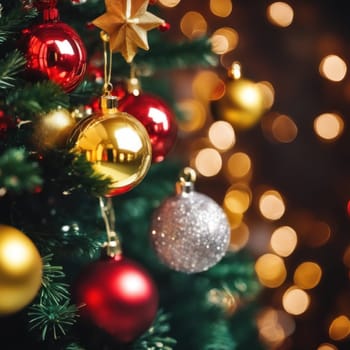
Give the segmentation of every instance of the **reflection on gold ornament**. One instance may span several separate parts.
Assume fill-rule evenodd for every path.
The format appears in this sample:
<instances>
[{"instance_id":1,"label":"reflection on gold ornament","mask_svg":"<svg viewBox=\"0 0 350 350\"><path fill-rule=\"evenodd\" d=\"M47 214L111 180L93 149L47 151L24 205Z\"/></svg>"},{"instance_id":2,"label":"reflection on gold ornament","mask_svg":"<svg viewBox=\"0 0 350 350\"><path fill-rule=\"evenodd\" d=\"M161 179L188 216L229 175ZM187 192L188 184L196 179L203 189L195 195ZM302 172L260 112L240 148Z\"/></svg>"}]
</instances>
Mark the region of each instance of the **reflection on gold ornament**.
<instances>
[{"instance_id":1,"label":"reflection on gold ornament","mask_svg":"<svg viewBox=\"0 0 350 350\"><path fill-rule=\"evenodd\" d=\"M215 118L224 120L230 122L236 129L246 129L250 128L256 124L264 113L266 109L264 101L264 96L263 92L257 83L243 78L241 77L240 68L237 68L234 62L233 67L229 74L233 79L227 82L226 86L226 90L222 98L212 103L212 110Z\"/></svg>"},{"instance_id":2,"label":"reflection on gold ornament","mask_svg":"<svg viewBox=\"0 0 350 350\"><path fill-rule=\"evenodd\" d=\"M6 315L14 313L20 310L30 303L36 295L41 285L42 271L42 260L36 247L28 237L20 231L10 226L4 225L0 225L0 315Z\"/></svg>"},{"instance_id":3,"label":"reflection on gold ornament","mask_svg":"<svg viewBox=\"0 0 350 350\"><path fill-rule=\"evenodd\" d=\"M37 148L41 150L64 146L70 134L76 123L74 118L71 115L68 110L59 107L55 110L53 110L47 114L38 117L34 124L33 141Z\"/></svg>"},{"instance_id":4,"label":"reflection on gold ornament","mask_svg":"<svg viewBox=\"0 0 350 350\"><path fill-rule=\"evenodd\" d=\"M128 113L118 111L116 107L116 97L107 95L109 96L102 96L102 112L98 115L94 115L81 121L74 130L72 135L73 151L84 154L92 164L97 173L104 175L112 180L110 191L106 196L112 196L124 193L130 190L142 181L150 166L152 157L151 144L147 131L139 121Z\"/></svg>"}]
</instances>

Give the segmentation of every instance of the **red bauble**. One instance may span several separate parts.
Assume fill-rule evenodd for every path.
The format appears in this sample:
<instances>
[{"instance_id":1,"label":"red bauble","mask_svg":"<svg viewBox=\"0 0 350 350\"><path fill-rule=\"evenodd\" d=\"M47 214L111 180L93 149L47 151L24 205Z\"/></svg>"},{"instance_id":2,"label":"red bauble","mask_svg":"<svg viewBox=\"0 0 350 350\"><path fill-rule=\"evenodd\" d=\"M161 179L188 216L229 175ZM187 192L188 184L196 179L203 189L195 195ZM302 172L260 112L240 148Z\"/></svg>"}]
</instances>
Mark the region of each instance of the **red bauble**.
<instances>
[{"instance_id":1,"label":"red bauble","mask_svg":"<svg viewBox=\"0 0 350 350\"><path fill-rule=\"evenodd\" d=\"M6 135L8 130L10 129L14 129L17 125L16 121L12 118L8 116L0 109L0 140L4 138L5 138Z\"/></svg>"},{"instance_id":2,"label":"red bauble","mask_svg":"<svg viewBox=\"0 0 350 350\"><path fill-rule=\"evenodd\" d=\"M152 162L162 162L175 143L177 134L177 126L175 116L169 107L159 98L150 94L141 92L140 95L136 96L132 94L129 94L124 98L119 101L118 109L134 116L145 126L150 138L152 146Z\"/></svg>"},{"instance_id":3,"label":"red bauble","mask_svg":"<svg viewBox=\"0 0 350 350\"><path fill-rule=\"evenodd\" d=\"M57 22L53 21L36 25L23 31L23 42L22 46L27 60L26 69L26 76L34 81L48 79L56 83L61 86L64 91L69 92L76 88L83 79L86 68L86 51L83 42L76 32L68 25L62 22Z\"/></svg>"},{"instance_id":4,"label":"red bauble","mask_svg":"<svg viewBox=\"0 0 350 350\"><path fill-rule=\"evenodd\" d=\"M116 257L98 261L92 263L83 271L78 279L76 289L77 304L85 305L80 310L82 318L89 321L111 335L118 341L123 343L127 343L135 339L143 333L150 327L156 316L158 305L158 293L154 283L148 273L139 265L133 261L117 255Z\"/></svg>"}]
</instances>

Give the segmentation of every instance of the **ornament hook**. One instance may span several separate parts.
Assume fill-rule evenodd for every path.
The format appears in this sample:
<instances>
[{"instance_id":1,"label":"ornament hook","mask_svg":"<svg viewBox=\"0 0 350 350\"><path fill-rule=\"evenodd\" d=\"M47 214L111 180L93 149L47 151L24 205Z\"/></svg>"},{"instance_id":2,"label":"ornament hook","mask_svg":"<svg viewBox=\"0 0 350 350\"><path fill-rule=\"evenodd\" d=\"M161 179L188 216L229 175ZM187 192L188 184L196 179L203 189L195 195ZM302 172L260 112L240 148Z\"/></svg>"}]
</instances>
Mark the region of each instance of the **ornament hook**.
<instances>
[{"instance_id":1,"label":"ornament hook","mask_svg":"<svg viewBox=\"0 0 350 350\"><path fill-rule=\"evenodd\" d=\"M106 249L107 256L114 257L122 253L120 240L115 230L115 215L112 200L111 198L99 197L99 200L101 212L105 224L107 236L107 242L103 245Z\"/></svg>"},{"instance_id":2,"label":"ornament hook","mask_svg":"<svg viewBox=\"0 0 350 350\"><path fill-rule=\"evenodd\" d=\"M176 191L178 194L181 193L189 193L193 191L194 187L194 182L196 181L197 175L195 171L195 170L190 167L185 167L181 172L179 176L179 180L176 184Z\"/></svg>"}]
</instances>

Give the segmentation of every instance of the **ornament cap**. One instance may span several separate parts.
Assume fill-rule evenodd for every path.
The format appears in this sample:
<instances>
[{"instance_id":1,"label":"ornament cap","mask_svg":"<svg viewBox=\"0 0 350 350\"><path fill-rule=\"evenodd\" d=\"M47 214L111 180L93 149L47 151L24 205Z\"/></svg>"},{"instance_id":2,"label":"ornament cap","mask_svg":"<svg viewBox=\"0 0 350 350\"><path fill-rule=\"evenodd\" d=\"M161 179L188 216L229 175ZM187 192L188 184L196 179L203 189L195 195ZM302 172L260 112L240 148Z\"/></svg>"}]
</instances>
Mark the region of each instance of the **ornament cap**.
<instances>
[{"instance_id":1,"label":"ornament cap","mask_svg":"<svg viewBox=\"0 0 350 350\"><path fill-rule=\"evenodd\" d=\"M117 97L110 94L108 94L101 96L101 98L100 103L103 114L114 114L118 111L117 108L118 103L117 98Z\"/></svg>"},{"instance_id":2,"label":"ornament cap","mask_svg":"<svg viewBox=\"0 0 350 350\"><path fill-rule=\"evenodd\" d=\"M195 170L189 167L185 167L180 174L179 179L179 180L176 184L176 192L178 195L183 194L188 194L194 191L194 183L196 180L196 174Z\"/></svg>"}]
</instances>

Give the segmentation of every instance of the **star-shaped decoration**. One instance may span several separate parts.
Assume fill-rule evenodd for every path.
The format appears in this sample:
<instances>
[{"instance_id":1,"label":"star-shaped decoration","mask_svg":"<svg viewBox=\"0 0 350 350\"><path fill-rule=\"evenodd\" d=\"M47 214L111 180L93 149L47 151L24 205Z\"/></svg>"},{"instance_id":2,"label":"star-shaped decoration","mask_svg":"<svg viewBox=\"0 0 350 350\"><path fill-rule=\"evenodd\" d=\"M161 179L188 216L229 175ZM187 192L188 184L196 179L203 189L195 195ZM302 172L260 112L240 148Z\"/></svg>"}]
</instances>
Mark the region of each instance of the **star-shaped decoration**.
<instances>
[{"instance_id":1,"label":"star-shaped decoration","mask_svg":"<svg viewBox=\"0 0 350 350\"><path fill-rule=\"evenodd\" d=\"M147 11L149 0L105 0L106 12L91 22L96 26L101 29L109 35L110 49L114 52L120 52L127 62L130 63L136 54L138 47L147 50L149 49L147 37L147 31L164 24L164 20Z\"/></svg>"}]
</instances>

